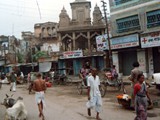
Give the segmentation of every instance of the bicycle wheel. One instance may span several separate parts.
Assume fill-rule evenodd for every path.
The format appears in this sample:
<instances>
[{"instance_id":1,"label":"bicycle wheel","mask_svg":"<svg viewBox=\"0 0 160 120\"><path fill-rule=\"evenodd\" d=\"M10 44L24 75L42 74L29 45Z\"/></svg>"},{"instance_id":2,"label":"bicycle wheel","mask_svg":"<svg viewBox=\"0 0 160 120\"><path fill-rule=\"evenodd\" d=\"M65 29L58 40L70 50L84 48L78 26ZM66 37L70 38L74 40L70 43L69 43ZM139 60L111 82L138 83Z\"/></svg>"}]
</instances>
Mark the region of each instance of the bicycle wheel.
<instances>
[{"instance_id":1,"label":"bicycle wheel","mask_svg":"<svg viewBox=\"0 0 160 120\"><path fill-rule=\"evenodd\" d=\"M83 87L82 83L78 83L77 87L77 91L79 95L82 95L83 91Z\"/></svg>"},{"instance_id":2,"label":"bicycle wheel","mask_svg":"<svg viewBox=\"0 0 160 120\"><path fill-rule=\"evenodd\" d=\"M115 88L116 86L117 91L120 91L121 89L121 80L116 79Z\"/></svg>"},{"instance_id":3,"label":"bicycle wheel","mask_svg":"<svg viewBox=\"0 0 160 120\"><path fill-rule=\"evenodd\" d=\"M59 84L59 79L54 79L52 83L53 83L53 86L55 86Z\"/></svg>"},{"instance_id":4,"label":"bicycle wheel","mask_svg":"<svg viewBox=\"0 0 160 120\"><path fill-rule=\"evenodd\" d=\"M66 80L67 85L72 85L73 80L72 79L72 78L67 77L67 82Z\"/></svg>"},{"instance_id":5,"label":"bicycle wheel","mask_svg":"<svg viewBox=\"0 0 160 120\"><path fill-rule=\"evenodd\" d=\"M100 87L101 96L104 97L106 93L106 88L104 84L101 84Z\"/></svg>"}]
</instances>

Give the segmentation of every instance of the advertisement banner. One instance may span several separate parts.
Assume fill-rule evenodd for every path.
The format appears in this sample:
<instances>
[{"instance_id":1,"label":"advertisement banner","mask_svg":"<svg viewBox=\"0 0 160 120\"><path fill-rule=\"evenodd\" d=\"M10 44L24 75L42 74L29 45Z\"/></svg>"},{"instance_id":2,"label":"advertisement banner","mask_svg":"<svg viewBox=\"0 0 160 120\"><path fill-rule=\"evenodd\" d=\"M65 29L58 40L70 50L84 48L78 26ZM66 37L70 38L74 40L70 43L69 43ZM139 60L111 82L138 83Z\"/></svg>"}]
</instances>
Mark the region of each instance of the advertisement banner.
<instances>
[{"instance_id":1,"label":"advertisement banner","mask_svg":"<svg viewBox=\"0 0 160 120\"><path fill-rule=\"evenodd\" d=\"M108 39L107 34L103 34L105 35L101 35L96 37L97 51L103 51L108 49L108 45L107 42L108 44L107 39L108 41L107 37Z\"/></svg>"},{"instance_id":2,"label":"advertisement banner","mask_svg":"<svg viewBox=\"0 0 160 120\"><path fill-rule=\"evenodd\" d=\"M50 71L52 64L52 62L42 62L40 63L39 64L39 72L46 72Z\"/></svg>"},{"instance_id":3,"label":"advertisement banner","mask_svg":"<svg viewBox=\"0 0 160 120\"><path fill-rule=\"evenodd\" d=\"M63 52L63 58L74 58L83 57L83 53L82 50L78 50L74 51L69 51Z\"/></svg>"},{"instance_id":4,"label":"advertisement banner","mask_svg":"<svg viewBox=\"0 0 160 120\"><path fill-rule=\"evenodd\" d=\"M129 35L120 37L112 38L110 39L111 49L114 50L112 49L117 49L126 48L139 46L139 38L138 34L131 34L133 35ZM96 37L97 49L97 51L101 51L108 50L108 41L106 33L105 35L101 35Z\"/></svg>"},{"instance_id":5,"label":"advertisement banner","mask_svg":"<svg viewBox=\"0 0 160 120\"><path fill-rule=\"evenodd\" d=\"M143 34L141 36L141 47L144 48L153 47L160 46L160 32L153 32L155 33Z\"/></svg>"}]
</instances>

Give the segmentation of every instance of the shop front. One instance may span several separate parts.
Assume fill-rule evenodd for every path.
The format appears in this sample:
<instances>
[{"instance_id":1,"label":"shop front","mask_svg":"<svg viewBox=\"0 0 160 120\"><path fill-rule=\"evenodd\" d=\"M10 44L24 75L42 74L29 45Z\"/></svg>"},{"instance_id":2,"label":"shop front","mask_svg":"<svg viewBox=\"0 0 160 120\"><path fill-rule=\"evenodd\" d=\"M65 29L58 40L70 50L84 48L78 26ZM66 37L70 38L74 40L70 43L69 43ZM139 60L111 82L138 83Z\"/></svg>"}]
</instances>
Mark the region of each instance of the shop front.
<instances>
[{"instance_id":1,"label":"shop front","mask_svg":"<svg viewBox=\"0 0 160 120\"><path fill-rule=\"evenodd\" d=\"M90 66L93 67L97 68L98 70L102 70L104 67L104 56L102 55L91 55L85 56L83 55L83 51L81 50L78 50L74 51L69 51L63 52L63 57L62 55L58 61L58 65L59 69L62 68L67 68L66 74L73 75L78 75L80 70L82 67L84 63L89 62ZM64 70L63 72L65 72Z\"/></svg>"},{"instance_id":2,"label":"shop front","mask_svg":"<svg viewBox=\"0 0 160 120\"><path fill-rule=\"evenodd\" d=\"M132 64L134 63L132 62L139 61L139 54L141 54L139 47L139 35L137 34L133 34L131 35L124 36L113 38L111 40L111 45L113 61L113 64L117 66L116 67L119 73L125 76L128 75L130 75L131 71L133 68Z\"/></svg>"},{"instance_id":3,"label":"shop front","mask_svg":"<svg viewBox=\"0 0 160 120\"><path fill-rule=\"evenodd\" d=\"M146 50L148 54L147 53L148 58L149 74L152 75L154 73L159 73L160 71L160 66L159 68L160 64L160 31L155 31L157 32L153 32L141 34L141 47L145 49Z\"/></svg>"}]
</instances>

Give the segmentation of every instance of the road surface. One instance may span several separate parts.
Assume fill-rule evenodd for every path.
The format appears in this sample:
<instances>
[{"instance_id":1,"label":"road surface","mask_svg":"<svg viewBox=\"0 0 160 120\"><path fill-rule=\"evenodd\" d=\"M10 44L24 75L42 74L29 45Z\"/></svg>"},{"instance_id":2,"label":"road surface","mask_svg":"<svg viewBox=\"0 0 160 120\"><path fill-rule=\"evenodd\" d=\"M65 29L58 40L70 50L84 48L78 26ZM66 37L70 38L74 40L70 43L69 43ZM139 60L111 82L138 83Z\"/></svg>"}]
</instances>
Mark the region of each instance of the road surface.
<instances>
[{"instance_id":1,"label":"road surface","mask_svg":"<svg viewBox=\"0 0 160 120\"><path fill-rule=\"evenodd\" d=\"M92 115L90 118L87 114L87 110L86 107L87 97L85 92L83 95L78 95L75 85L71 85L73 86L59 86L48 88L45 95L46 101L46 107L44 111L46 120L95 120L95 118L96 114L94 110L92 110ZM121 92L118 93L114 92L108 92L104 98L103 99L103 106L101 114L100 112L100 117L104 120L133 120L135 116L135 112L131 110L127 110L121 107L118 103L116 99L116 95L120 94ZM13 98L17 98L18 96L22 96L24 100L25 105L28 112L28 120L41 120L38 116L38 109L36 104L35 103L34 92L30 94L28 94L28 92L26 88L26 85L18 85L17 88L16 92L10 92L9 89L10 85L3 85L1 89L0 90L0 101L3 101L4 98L6 93L10 95L14 94ZM159 108L155 108L153 109L148 111L149 115L148 120L160 120L160 110ZM0 120L4 120L5 112L6 108L4 106L0 105Z\"/></svg>"}]
</instances>

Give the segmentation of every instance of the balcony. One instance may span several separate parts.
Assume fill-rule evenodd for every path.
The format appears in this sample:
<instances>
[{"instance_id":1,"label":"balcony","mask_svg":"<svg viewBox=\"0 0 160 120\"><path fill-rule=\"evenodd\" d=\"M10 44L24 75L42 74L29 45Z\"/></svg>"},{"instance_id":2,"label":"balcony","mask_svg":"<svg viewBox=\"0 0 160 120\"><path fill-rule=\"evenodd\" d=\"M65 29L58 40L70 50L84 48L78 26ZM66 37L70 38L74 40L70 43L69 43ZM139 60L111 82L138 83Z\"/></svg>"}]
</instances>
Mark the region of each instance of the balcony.
<instances>
[{"instance_id":1,"label":"balcony","mask_svg":"<svg viewBox=\"0 0 160 120\"><path fill-rule=\"evenodd\" d=\"M128 32L132 31L141 30L140 24L139 26L135 26L124 28L118 29L117 33L118 32L119 33Z\"/></svg>"}]
</instances>

